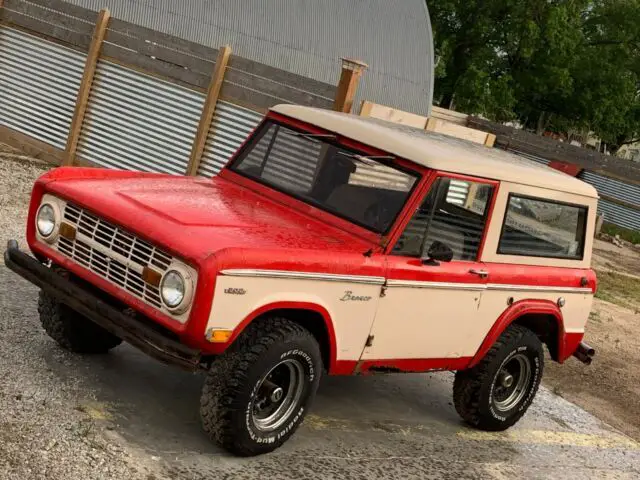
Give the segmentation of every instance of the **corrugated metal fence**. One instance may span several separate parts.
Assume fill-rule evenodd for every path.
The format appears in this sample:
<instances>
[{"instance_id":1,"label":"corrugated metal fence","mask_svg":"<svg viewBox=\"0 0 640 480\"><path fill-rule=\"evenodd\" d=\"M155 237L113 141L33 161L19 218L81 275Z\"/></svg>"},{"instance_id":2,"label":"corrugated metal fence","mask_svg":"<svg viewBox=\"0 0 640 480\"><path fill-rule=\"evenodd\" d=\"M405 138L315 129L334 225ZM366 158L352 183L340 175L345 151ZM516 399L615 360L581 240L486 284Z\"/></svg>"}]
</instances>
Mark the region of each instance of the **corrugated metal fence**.
<instances>
[{"instance_id":1,"label":"corrugated metal fence","mask_svg":"<svg viewBox=\"0 0 640 480\"><path fill-rule=\"evenodd\" d=\"M107 16L102 28L104 38L93 76L86 75L85 66L94 31L101 23L99 13L59 0L4 0L0 5L0 126L25 134L55 148L58 158L75 159L110 168L209 176L217 173L259 122L270 107L280 102L332 108L337 87L237 56L232 54L222 70L221 78L212 78L220 54L218 50ZM222 82L201 157L195 141L201 123L211 118L203 114L207 92L216 81ZM88 98L78 93L84 80L90 87ZM81 115L75 110L78 104L87 106ZM74 123L74 110L81 120Z\"/></svg>"},{"instance_id":2,"label":"corrugated metal fence","mask_svg":"<svg viewBox=\"0 0 640 480\"><path fill-rule=\"evenodd\" d=\"M82 77L86 55L12 28L2 27L0 31L0 123L58 148L64 149L73 115L77 93Z\"/></svg>"},{"instance_id":3,"label":"corrugated metal fence","mask_svg":"<svg viewBox=\"0 0 640 480\"><path fill-rule=\"evenodd\" d=\"M251 110L222 101L217 105L203 155L198 172L202 176L211 176L217 174L250 133L262 119L262 115Z\"/></svg>"},{"instance_id":4,"label":"corrugated metal fence","mask_svg":"<svg viewBox=\"0 0 640 480\"><path fill-rule=\"evenodd\" d=\"M79 144L78 154L83 158L105 167L176 174L184 174L186 169L204 101L204 94L159 79L106 61L99 61Z\"/></svg>"}]
</instances>

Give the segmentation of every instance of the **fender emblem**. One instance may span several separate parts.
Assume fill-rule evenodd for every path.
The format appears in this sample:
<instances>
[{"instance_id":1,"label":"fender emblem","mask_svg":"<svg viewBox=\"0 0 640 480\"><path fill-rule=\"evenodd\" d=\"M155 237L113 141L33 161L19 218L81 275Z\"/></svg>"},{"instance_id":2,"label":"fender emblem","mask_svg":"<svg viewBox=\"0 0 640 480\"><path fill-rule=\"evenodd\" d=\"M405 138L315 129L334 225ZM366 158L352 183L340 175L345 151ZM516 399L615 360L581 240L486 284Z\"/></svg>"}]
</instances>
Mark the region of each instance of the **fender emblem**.
<instances>
[{"instance_id":1,"label":"fender emblem","mask_svg":"<svg viewBox=\"0 0 640 480\"><path fill-rule=\"evenodd\" d=\"M362 302L371 300L372 296L361 296L353 295L352 291L345 291L345 292L342 298L340 298L340 301L360 301Z\"/></svg>"},{"instance_id":2,"label":"fender emblem","mask_svg":"<svg viewBox=\"0 0 640 480\"><path fill-rule=\"evenodd\" d=\"M238 295L243 295L247 293L245 289L241 288L226 288L224 291L225 294Z\"/></svg>"}]
</instances>

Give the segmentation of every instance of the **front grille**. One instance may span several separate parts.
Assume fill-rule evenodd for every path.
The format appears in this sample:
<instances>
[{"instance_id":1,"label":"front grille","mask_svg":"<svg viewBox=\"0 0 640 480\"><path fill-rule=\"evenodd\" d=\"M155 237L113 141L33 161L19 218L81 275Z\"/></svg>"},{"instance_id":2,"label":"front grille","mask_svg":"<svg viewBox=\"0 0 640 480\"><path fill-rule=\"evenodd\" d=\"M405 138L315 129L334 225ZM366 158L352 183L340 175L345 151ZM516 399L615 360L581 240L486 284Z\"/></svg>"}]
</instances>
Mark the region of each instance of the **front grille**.
<instances>
[{"instance_id":1,"label":"front grille","mask_svg":"<svg viewBox=\"0 0 640 480\"><path fill-rule=\"evenodd\" d=\"M102 277L156 308L163 308L158 288L145 282L142 277L143 269L148 266L161 273L167 270L172 261L172 257L134 235L121 229L85 210L67 202L64 211L64 221L76 227L76 237L74 241L63 237L58 238L57 250Z\"/></svg>"}]
</instances>

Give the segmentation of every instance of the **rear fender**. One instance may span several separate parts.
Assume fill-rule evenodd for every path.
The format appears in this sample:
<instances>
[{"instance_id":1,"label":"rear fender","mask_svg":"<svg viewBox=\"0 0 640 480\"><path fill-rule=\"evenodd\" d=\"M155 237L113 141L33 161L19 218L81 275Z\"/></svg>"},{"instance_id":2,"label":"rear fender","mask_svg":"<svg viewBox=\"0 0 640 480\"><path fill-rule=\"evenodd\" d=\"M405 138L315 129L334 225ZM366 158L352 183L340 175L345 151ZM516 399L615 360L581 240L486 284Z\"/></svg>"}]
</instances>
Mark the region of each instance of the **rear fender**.
<instances>
[{"instance_id":1,"label":"rear fender","mask_svg":"<svg viewBox=\"0 0 640 480\"><path fill-rule=\"evenodd\" d=\"M574 352L566 353L565 337L564 324L562 313L560 309L554 302L548 300L526 299L514 303L504 311L496 321L492 327L474 356L467 367L470 368L478 364L484 357L507 327L524 315L531 314L541 314L548 315L555 319L557 325L558 359L561 361Z\"/></svg>"}]
</instances>

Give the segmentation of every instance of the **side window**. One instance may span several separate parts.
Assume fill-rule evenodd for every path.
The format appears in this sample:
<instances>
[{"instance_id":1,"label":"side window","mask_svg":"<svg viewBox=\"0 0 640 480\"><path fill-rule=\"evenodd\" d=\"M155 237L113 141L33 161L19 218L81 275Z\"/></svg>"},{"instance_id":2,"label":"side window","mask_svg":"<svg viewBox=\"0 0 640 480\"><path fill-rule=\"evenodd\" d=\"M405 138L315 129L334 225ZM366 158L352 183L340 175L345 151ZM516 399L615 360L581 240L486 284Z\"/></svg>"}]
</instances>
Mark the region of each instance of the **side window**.
<instances>
[{"instance_id":1,"label":"side window","mask_svg":"<svg viewBox=\"0 0 640 480\"><path fill-rule=\"evenodd\" d=\"M582 260L585 240L586 222L588 209L586 207L555 202L548 200L510 194L504 222L498 247L498 253L503 254Z\"/></svg>"},{"instance_id":2,"label":"side window","mask_svg":"<svg viewBox=\"0 0 640 480\"><path fill-rule=\"evenodd\" d=\"M476 260L482 239L488 210L493 193L494 187L488 184L440 177L432 186L421 205L410 220L394 248L392 254L418 257L435 241L442 241L454 251L454 260Z\"/></svg>"}]
</instances>

